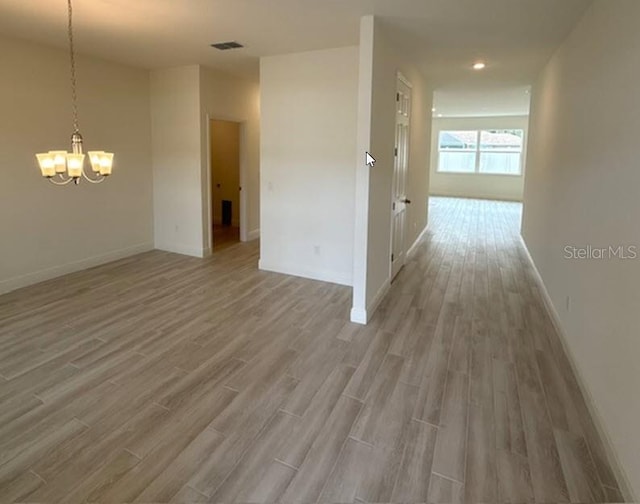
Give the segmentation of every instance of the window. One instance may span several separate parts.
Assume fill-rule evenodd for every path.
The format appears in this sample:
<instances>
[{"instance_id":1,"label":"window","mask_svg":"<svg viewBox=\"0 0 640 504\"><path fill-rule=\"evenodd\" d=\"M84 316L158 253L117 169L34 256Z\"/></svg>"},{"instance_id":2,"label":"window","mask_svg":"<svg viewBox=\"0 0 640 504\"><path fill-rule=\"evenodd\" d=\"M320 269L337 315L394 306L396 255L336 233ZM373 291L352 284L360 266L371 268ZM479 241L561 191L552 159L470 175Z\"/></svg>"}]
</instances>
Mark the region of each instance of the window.
<instances>
[{"instance_id":1,"label":"window","mask_svg":"<svg viewBox=\"0 0 640 504\"><path fill-rule=\"evenodd\" d=\"M439 148L439 171L459 173L472 173L476 171L478 142L478 131L440 131Z\"/></svg>"},{"instance_id":2,"label":"window","mask_svg":"<svg viewBox=\"0 0 640 504\"><path fill-rule=\"evenodd\" d=\"M453 173L471 173L509 175L521 175L521 162L524 134L524 130L514 129L497 130L441 131L439 137L439 151L438 172Z\"/></svg>"}]
</instances>

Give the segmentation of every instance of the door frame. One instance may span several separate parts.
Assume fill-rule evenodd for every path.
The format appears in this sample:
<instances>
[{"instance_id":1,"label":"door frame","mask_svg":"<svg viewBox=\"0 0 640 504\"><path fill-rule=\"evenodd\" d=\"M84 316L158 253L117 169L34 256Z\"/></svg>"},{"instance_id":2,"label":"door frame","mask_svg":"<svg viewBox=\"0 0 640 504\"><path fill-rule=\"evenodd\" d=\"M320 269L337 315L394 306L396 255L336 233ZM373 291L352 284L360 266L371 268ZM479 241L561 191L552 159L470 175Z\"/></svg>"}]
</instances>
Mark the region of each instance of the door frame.
<instances>
[{"instance_id":1,"label":"door frame","mask_svg":"<svg viewBox=\"0 0 640 504\"><path fill-rule=\"evenodd\" d=\"M410 81L398 69L396 76L396 93L398 88L397 82L401 82L411 90L411 95L409 107L409 124L407 134L407 177L405 180L405 193L406 191L408 175L410 168L411 134L411 123L413 115L413 87ZM393 272L393 262L390 255L393 254L394 228L394 214L393 203L395 199L394 188L394 182L392 177L391 192L391 200L392 204L390 209L391 215L390 245L389 266L389 280L391 283L394 279ZM405 213L403 240L402 246L403 252L403 264L399 267L398 274L404 266L404 262L406 258L407 251L406 234L408 224ZM394 130L397 125L396 121L397 111L394 115ZM396 162L394 156L394 163ZM408 209L404 211L409 212ZM395 141L394 146L395 149Z\"/></svg>"},{"instance_id":2,"label":"door frame","mask_svg":"<svg viewBox=\"0 0 640 504\"><path fill-rule=\"evenodd\" d=\"M213 205L212 182L211 155L212 150L211 133L211 121L215 120L231 122L239 124L239 147L240 151L239 156L240 199L239 217L240 235L240 241L244 242L248 241L247 222L247 204L248 200L247 189L247 164L248 160L247 151L247 120L234 117L207 114L207 122L206 126L207 138L207 167L206 172L207 210L205 222L205 234L209 252L213 252Z\"/></svg>"}]
</instances>

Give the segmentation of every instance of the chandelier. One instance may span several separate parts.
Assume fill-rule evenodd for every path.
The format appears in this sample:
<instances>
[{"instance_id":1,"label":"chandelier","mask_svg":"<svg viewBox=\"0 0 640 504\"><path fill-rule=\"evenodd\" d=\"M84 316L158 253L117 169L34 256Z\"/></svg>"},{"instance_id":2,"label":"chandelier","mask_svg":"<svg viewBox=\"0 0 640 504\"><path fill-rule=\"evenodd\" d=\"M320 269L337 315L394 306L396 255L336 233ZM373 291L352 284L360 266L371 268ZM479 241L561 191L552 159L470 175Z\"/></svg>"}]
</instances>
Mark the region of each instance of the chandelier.
<instances>
[{"instance_id":1,"label":"chandelier","mask_svg":"<svg viewBox=\"0 0 640 504\"><path fill-rule=\"evenodd\" d=\"M102 151L89 151L88 154L93 175L88 175L84 167L85 155L83 151L83 138L79 131L78 120L76 85L75 60L72 17L73 17L72 0L67 0L68 6L68 36L69 44L73 123L74 130L71 139L71 152L60 150L37 154L36 156L42 175L55 185L65 185L73 181L77 186L82 178L92 183L99 183L104 181L112 172L114 154Z\"/></svg>"}]
</instances>

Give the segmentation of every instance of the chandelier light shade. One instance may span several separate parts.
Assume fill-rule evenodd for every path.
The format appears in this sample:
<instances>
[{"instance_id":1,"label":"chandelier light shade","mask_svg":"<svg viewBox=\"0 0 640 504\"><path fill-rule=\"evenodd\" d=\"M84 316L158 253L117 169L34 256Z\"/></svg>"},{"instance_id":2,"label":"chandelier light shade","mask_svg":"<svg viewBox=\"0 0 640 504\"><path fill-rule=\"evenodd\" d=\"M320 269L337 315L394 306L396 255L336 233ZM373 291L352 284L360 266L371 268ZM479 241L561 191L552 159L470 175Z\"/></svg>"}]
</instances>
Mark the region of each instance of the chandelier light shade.
<instances>
[{"instance_id":1,"label":"chandelier light shade","mask_svg":"<svg viewBox=\"0 0 640 504\"><path fill-rule=\"evenodd\" d=\"M68 12L68 32L70 63L73 121L73 133L71 137L71 152L59 150L36 154L37 161L42 175L55 185L65 185L73 181L77 186L82 178L92 183L101 183L112 173L114 154L102 151L89 151L88 155L91 167L92 177L85 170L85 155L83 149L83 138L79 131L78 120L74 41L73 36L73 13L72 0L67 0Z\"/></svg>"}]
</instances>

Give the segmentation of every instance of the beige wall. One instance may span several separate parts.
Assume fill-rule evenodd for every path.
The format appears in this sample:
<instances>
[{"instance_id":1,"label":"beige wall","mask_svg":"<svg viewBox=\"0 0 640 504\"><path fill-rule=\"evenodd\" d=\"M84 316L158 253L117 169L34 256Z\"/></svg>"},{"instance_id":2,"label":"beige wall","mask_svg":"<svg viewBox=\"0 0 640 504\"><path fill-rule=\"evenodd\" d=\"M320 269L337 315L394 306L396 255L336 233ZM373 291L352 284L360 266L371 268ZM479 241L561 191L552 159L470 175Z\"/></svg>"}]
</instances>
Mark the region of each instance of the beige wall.
<instances>
[{"instance_id":1,"label":"beige wall","mask_svg":"<svg viewBox=\"0 0 640 504\"><path fill-rule=\"evenodd\" d=\"M405 60L392 44L379 20L371 16L364 16L361 21L359 65L358 131L357 136L355 235L354 258L354 288L351 320L365 324L390 286L391 228L391 214L396 112L395 101L398 71L402 73L412 84L412 104L411 137L408 188L408 196L412 201L407 218L408 236L404 247L409 248L426 226L428 204L431 122L429 118L432 105L432 87L411 61ZM373 169L364 164L366 151L373 153L377 161Z\"/></svg>"},{"instance_id":2,"label":"beige wall","mask_svg":"<svg viewBox=\"0 0 640 504\"><path fill-rule=\"evenodd\" d=\"M193 65L183 67L155 70L151 74L151 110L153 141L153 171L155 246L159 249L200 257L207 254L202 224L203 206L202 195L200 108L200 67Z\"/></svg>"},{"instance_id":3,"label":"beige wall","mask_svg":"<svg viewBox=\"0 0 640 504\"><path fill-rule=\"evenodd\" d=\"M262 58L261 63L261 168L262 190L261 200L262 216L260 268L348 285L352 284L355 173L356 145L358 57L358 47L344 48Z\"/></svg>"},{"instance_id":4,"label":"beige wall","mask_svg":"<svg viewBox=\"0 0 640 504\"><path fill-rule=\"evenodd\" d=\"M433 118L433 131L431 143L431 170L430 193L434 195L522 201L524 188L526 149L526 142L529 116L506 116L502 117L437 118ZM477 130L479 129L521 129L525 131L525 145L522 158L523 164L523 171L521 176L506 176L487 174L455 174L438 172L438 142L440 131L447 130Z\"/></svg>"},{"instance_id":5,"label":"beige wall","mask_svg":"<svg viewBox=\"0 0 640 504\"><path fill-rule=\"evenodd\" d=\"M210 159L212 176L211 180L213 208L212 212L214 224L218 225L222 224L222 201L227 200L232 202L232 226L239 226L240 178L239 168L240 164L240 132L239 123L219 120L212 120L210 124L211 152Z\"/></svg>"},{"instance_id":6,"label":"beige wall","mask_svg":"<svg viewBox=\"0 0 640 504\"><path fill-rule=\"evenodd\" d=\"M398 71L397 57L394 50L379 24L374 18L374 37L372 55L373 60L370 145L368 149L377 159L376 165L369 170L368 220L366 290L366 305L369 313L373 310L372 303L376 304L390 281L392 184L395 140L397 70Z\"/></svg>"},{"instance_id":7,"label":"beige wall","mask_svg":"<svg viewBox=\"0 0 640 504\"><path fill-rule=\"evenodd\" d=\"M601 425L635 494L627 496L635 502L640 494L640 403L638 392L640 381L640 309L640 260L569 260L564 258L564 246L599 247L640 244L640 176L637 134L640 129L637 84L640 80L640 3L636 0L598 0L546 67L534 88L532 105L527 173L525 185L523 235L557 312L570 354L589 394Z\"/></svg>"},{"instance_id":8,"label":"beige wall","mask_svg":"<svg viewBox=\"0 0 640 504\"><path fill-rule=\"evenodd\" d=\"M208 190L209 180L209 157L208 136L209 119L227 120L240 123L240 138L241 150L240 154L241 176L241 205L246 211L240 215L241 240L259 239L260 233L260 88L259 83L233 77L211 69L200 67L200 94L201 150L203 215L202 220L205 247L210 247L210 237L207 222L211 214Z\"/></svg>"},{"instance_id":9,"label":"beige wall","mask_svg":"<svg viewBox=\"0 0 640 504\"><path fill-rule=\"evenodd\" d=\"M154 208L156 248L201 257L211 252L211 218L209 128L209 119L223 119L241 123L241 148L240 159L243 190L240 197L246 199L245 205L248 210L241 217L241 239L253 239L259 237L259 122L258 89L256 84L224 75L195 65L151 71L151 92L153 139Z\"/></svg>"},{"instance_id":10,"label":"beige wall","mask_svg":"<svg viewBox=\"0 0 640 504\"><path fill-rule=\"evenodd\" d=\"M153 248L151 141L148 72L118 65L91 58L78 57L77 70L80 130L84 136L86 150L98 148L115 152L114 175L99 186L84 182L78 186L55 187L41 177L34 154L59 148L69 150L72 125L67 52L39 45L2 37L0 41L0 208L0 293L33 283Z\"/></svg>"}]
</instances>

